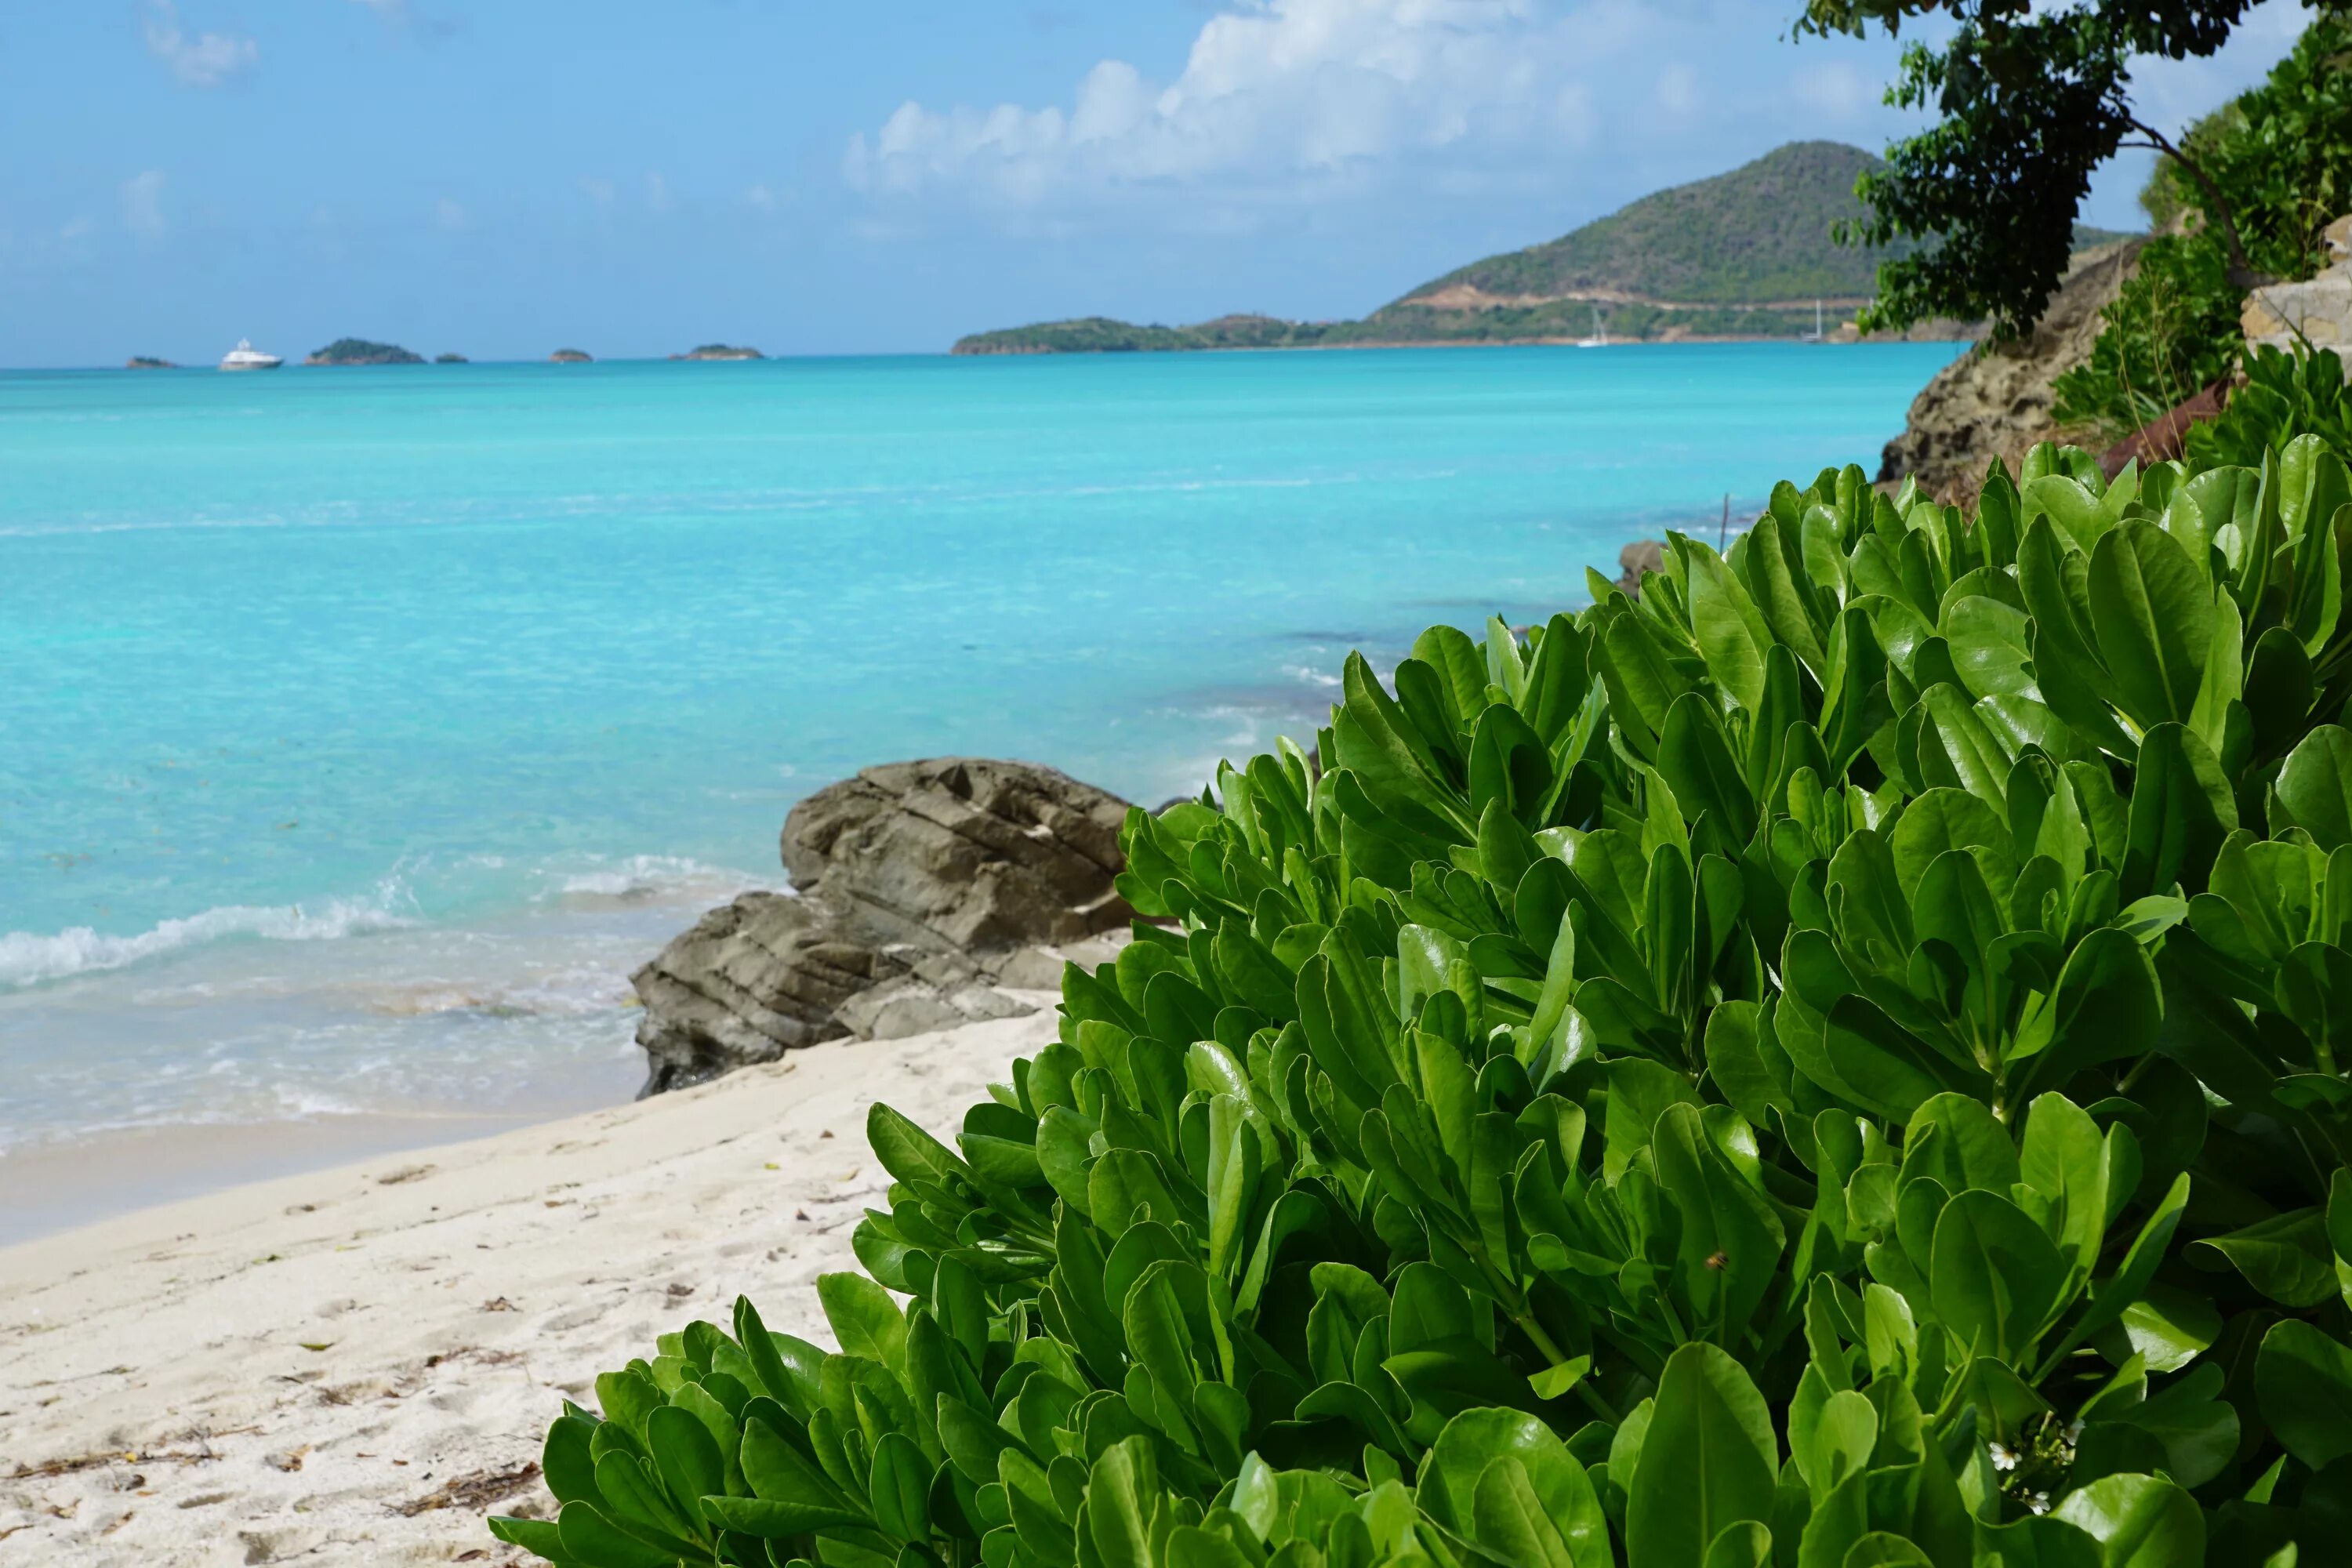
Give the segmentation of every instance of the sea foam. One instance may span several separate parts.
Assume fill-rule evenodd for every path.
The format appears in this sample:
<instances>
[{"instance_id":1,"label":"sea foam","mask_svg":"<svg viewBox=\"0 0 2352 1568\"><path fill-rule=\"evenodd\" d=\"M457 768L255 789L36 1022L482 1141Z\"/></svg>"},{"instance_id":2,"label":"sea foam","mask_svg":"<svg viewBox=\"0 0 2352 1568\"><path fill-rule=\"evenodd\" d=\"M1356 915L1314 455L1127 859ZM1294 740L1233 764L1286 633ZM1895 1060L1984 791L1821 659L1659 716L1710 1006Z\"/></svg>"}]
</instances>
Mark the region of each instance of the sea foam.
<instances>
[{"instance_id":1,"label":"sea foam","mask_svg":"<svg viewBox=\"0 0 2352 1568\"><path fill-rule=\"evenodd\" d=\"M234 905L213 908L187 917L163 920L146 931L128 935L103 933L85 925L47 934L23 931L0 934L0 989L17 989L87 973L114 970L195 946L228 940L324 941L408 927L416 921L403 910L410 902L404 884L387 879L370 897L270 907Z\"/></svg>"}]
</instances>

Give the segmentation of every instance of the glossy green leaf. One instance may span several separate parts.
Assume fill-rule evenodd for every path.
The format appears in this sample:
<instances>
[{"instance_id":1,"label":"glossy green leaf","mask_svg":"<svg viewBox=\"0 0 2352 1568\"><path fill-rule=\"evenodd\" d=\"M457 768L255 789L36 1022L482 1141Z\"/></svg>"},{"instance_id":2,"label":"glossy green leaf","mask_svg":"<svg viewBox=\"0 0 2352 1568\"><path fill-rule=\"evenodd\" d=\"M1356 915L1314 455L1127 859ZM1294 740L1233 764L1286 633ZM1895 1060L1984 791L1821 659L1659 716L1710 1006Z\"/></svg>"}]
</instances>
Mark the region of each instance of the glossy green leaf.
<instances>
[{"instance_id":1,"label":"glossy green leaf","mask_svg":"<svg viewBox=\"0 0 2352 1568\"><path fill-rule=\"evenodd\" d=\"M1769 1409L1746 1372L1730 1355L1710 1344L1682 1345L1666 1362L1637 1467L1627 1479L1626 1538L1629 1568L1703 1568L1706 1548L1727 1526L1745 1520L1769 1524L1774 1509L1778 1451Z\"/></svg>"},{"instance_id":2,"label":"glossy green leaf","mask_svg":"<svg viewBox=\"0 0 2352 1568\"><path fill-rule=\"evenodd\" d=\"M2151 523L2125 521L2105 533L2093 550L2087 578L2093 630L2114 679L2119 706L2144 728L2168 721L2186 722L2192 715L2212 637L2212 589L2177 540Z\"/></svg>"},{"instance_id":3,"label":"glossy green leaf","mask_svg":"<svg viewBox=\"0 0 2352 1568\"><path fill-rule=\"evenodd\" d=\"M2042 1331L2060 1301L2067 1264L2046 1232L2005 1197L1987 1190L1958 1193L1945 1205L1935 1227L1930 1280L1936 1311L1962 1347L2015 1363Z\"/></svg>"},{"instance_id":4,"label":"glossy green leaf","mask_svg":"<svg viewBox=\"0 0 2352 1568\"><path fill-rule=\"evenodd\" d=\"M2316 1470L2352 1452L2352 1350L2303 1320L2290 1320L2274 1324L2264 1337L2255 1363L2255 1384L2263 1416L2294 1457Z\"/></svg>"},{"instance_id":5,"label":"glossy green leaf","mask_svg":"<svg viewBox=\"0 0 2352 1568\"><path fill-rule=\"evenodd\" d=\"M2202 1238L2192 1245L2189 1255L2212 1268L2217 1260L2234 1268L2264 1295L2292 1309L2313 1307L2338 1294L2335 1268L2322 1210L2315 1206L2273 1216L2224 1235Z\"/></svg>"},{"instance_id":6,"label":"glossy green leaf","mask_svg":"<svg viewBox=\"0 0 2352 1568\"><path fill-rule=\"evenodd\" d=\"M591 1568L674 1568L678 1555L648 1543L621 1530L594 1505L583 1501L566 1502L558 1513L556 1523L558 1540L565 1558Z\"/></svg>"},{"instance_id":7,"label":"glossy green leaf","mask_svg":"<svg viewBox=\"0 0 2352 1568\"><path fill-rule=\"evenodd\" d=\"M2292 824L2308 832L2321 849L2327 852L2352 843L2352 731L2326 724L2313 731L2287 756L2275 786L2278 801Z\"/></svg>"},{"instance_id":8,"label":"glossy green leaf","mask_svg":"<svg viewBox=\"0 0 2352 1568\"><path fill-rule=\"evenodd\" d=\"M2053 1518L2084 1531L2099 1542L2102 1568L2200 1568L2205 1561L2206 1532L2203 1514L2188 1492L2164 1478L2144 1475L2111 1475L2068 1494L2053 1509Z\"/></svg>"}]
</instances>

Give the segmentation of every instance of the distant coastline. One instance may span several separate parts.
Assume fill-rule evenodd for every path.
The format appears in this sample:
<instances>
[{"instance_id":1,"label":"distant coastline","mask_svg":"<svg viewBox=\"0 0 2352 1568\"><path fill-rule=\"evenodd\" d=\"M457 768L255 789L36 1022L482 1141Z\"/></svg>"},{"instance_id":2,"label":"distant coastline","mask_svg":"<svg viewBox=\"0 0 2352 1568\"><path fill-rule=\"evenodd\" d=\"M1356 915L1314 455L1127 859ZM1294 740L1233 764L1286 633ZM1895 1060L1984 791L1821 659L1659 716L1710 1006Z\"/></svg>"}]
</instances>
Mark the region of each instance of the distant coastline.
<instances>
[{"instance_id":1,"label":"distant coastline","mask_svg":"<svg viewBox=\"0 0 2352 1568\"><path fill-rule=\"evenodd\" d=\"M1738 169L1650 195L1554 240L1481 258L1415 288L1360 319L1294 320L1257 313L1229 314L1191 325L1139 324L1099 315L1054 321L968 334L950 350L957 355L1187 352L1246 349L1770 342L1857 342L1856 313L1874 296L1876 268L1901 250L1846 247L1832 237L1836 224L1863 216L1854 184L1880 162L1861 149L1832 142L1790 142ZM1940 320L1876 341L1961 342L1981 335L1978 323ZM2077 229L2077 248L2123 237L2105 231Z\"/></svg>"},{"instance_id":2,"label":"distant coastline","mask_svg":"<svg viewBox=\"0 0 2352 1568\"><path fill-rule=\"evenodd\" d=\"M1215 353L1577 346L1584 340L1578 334L1426 337L1363 335L1318 329L1360 326L1364 323L1283 323L1300 330L1276 342L1218 341L1198 328L1139 326L1100 317L976 333L958 341L948 352L956 357L1015 357L1094 353ZM1937 321L1906 332L1861 334L1849 320L1827 331L1821 342L1836 347L1860 343L1970 342L1979 334L1975 323ZM1652 336L1612 337L1612 347L1798 342L1808 341L1799 332L1711 331L1685 329ZM1080 346L1066 341L1072 329L1097 329L1102 341Z\"/></svg>"}]
</instances>

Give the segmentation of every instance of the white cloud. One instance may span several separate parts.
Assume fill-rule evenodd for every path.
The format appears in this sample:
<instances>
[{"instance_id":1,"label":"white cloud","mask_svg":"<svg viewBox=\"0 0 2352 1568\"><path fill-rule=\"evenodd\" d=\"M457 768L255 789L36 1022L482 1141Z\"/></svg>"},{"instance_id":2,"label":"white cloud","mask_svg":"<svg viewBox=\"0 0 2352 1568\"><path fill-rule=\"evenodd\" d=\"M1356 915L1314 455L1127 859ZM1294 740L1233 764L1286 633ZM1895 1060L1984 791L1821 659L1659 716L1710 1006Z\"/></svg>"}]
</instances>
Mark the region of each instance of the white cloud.
<instances>
[{"instance_id":1,"label":"white cloud","mask_svg":"<svg viewBox=\"0 0 2352 1568\"><path fill-rule=\"evenodd\" d=\"M183 29L173 0L149 0L144 7L143 37L150 53L164 62L183 83L200 88L219 87L254 65L258 57L257 45L252 37L209 32L193 36Z\"/></svg>"},{"instance_id":2,"label":"white cloud","mask_svg":"<svg viewBox=\"0 0 2352 1568\"><path fill-rule=\"evenodd\" d=\"M433 211L433 224L439 229L449 232L458 232L469 227L469 216L465 207L454 199L445 196L436 200Z\"/></svg>"},{"instance_id":3,"label":"white cloud","mask_svg":"<svg viewBox=\"0 0 2352 1568\"><path fill-rule=\"evenodd\" d=\"M1181 71L1162 85L1120 59L1099 61L1076 86L1068 105L930 108L909 100L873 132L855 135L845 157L844 175L854 187L878 195L961 189L1028 208L1110 190L1209 184L1265 199L1345 182L1363 167L1402 159L1472 162L1504 149L1572 146L1591 134L1591 79L1638 68L1646 81L1657 14L1626 0L1601 0L1569 10L1539 0L1229 0L1195 37Z\"/></svg>"},{"instance_id":4,"label":"white cloud","mask_svg":"<svg viewBox=\"0 0 2352 1568\"><path fill-rule=\"evenodd\" d=\"M162 207L162 197L167 177L163 171L151 169L138 174L124 182L119 190L123 225L133 236L142 240L152 240L162 237L169 226Z\"/></svg>"},{"instance_id":5,"label":"white cloud","mask_svg":"<svg viewBox=\"0 0 2352 1568\"><path fill-rule=\"evenodd\" d=\"M766 212L776 210L781 205L781 198L773 188L763 183L755 183L745 189L742 195L743 204L758 211Z\"/></svg>"}]
</instances>

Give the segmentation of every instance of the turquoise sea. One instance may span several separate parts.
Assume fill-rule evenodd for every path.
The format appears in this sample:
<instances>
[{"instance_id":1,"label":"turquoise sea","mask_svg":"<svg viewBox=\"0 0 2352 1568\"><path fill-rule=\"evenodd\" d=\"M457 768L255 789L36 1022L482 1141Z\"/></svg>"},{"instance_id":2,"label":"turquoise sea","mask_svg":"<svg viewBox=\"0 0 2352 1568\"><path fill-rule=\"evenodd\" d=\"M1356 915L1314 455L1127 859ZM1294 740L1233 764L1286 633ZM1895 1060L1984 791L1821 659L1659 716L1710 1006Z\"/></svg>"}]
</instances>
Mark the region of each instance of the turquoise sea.
<instances>
[{"instance_id":1,"label":"turquoise sea","mask_svg":"<svg viewBox=\"0 0 2352 1568\"><path fill-rule=\"evenodd\" d=\"M780 879L774 835L793 799L866 763L950 752L1038 758L1148 804L1198 788L1216 762L1314 728L1350 646L1392 660L1422 625L1570 608L1630 537L1754 513L1774 479L1875 455L1953 345L1733 345L961 360L925 358L0 375L0 1152L111 1128L584 1103L635 1087L626 973L710 902Z\"/></svg>"}]
</instances>

